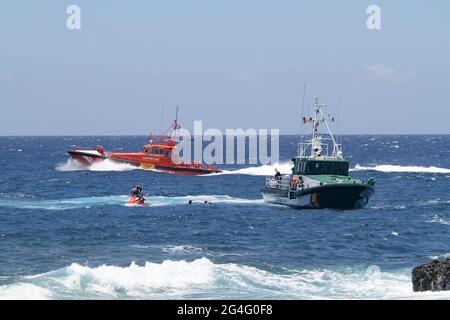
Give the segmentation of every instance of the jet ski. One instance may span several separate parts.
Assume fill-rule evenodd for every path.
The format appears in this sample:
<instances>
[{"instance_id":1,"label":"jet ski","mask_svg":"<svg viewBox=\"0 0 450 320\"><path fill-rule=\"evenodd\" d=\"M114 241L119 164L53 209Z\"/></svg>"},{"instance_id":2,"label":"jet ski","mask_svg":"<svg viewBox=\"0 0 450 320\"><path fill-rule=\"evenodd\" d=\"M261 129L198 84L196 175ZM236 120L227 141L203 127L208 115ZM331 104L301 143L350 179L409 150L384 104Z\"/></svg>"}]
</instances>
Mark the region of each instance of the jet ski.
<instances>
[{"instance_id":1,"label":"jet ski","mask_svg":"<svg viewBox=\"0 0 450 320\"><path fill-rule=\"evenodd\" d=\"M127 204L129 205L138 206L149 206L150 204L145 202L145 198L144 197L132 196L129 199Z\"/></svg>"}]
</instances>

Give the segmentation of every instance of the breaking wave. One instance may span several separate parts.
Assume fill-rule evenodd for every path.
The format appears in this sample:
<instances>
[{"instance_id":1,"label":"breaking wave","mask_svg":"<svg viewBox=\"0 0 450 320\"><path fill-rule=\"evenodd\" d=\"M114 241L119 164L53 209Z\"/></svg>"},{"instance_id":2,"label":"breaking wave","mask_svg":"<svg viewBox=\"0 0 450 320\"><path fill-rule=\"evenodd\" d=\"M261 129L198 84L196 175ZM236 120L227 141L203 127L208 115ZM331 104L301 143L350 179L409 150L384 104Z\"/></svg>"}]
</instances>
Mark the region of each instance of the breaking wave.
<instances>
[{"instance_id":1,"label":"breaking wave","mask_svg":"<svg viewBox=\"0 0 450 320\"><path fill-rule=\"evenodd\" d=\"M129 164L116 162L109 159L106 159L102 161L95 162L89 165L85 165L78 161L71 158L69 158L65 163L61 163L56 166L55 169L62 172L79 171L127 171L139 169L138 167Z\"/></svg>"},{"instance_id":2,"label":"breaking wave","mask_svg":"<svg viewBox=\"0 0 450 320\"><path fill-rule=\"evenodd\" d=\"M367 167L357 164L354 169L350 169L350 171L376 171L389 173L392 172L418 173L450 173L450 169L431 166L432 167L415 166L411 166L389 165L378 165L374 167Z\"/></svg>"},{"instance_id":3,"label":"breaking wave","mask_svg":"<svg viewBox=\"0 0 450 320\"><path fill-rule=\"evenodd\" d=\"M0 198L0 207L5 207L21 209L33 209L56 210L66 210L82 208L90 208L94 206L117 205L126 206L129 198L129 195L118 195L116 196L90 197L86 197L67 199L43 200L32 200L14 199L8 198L4 199ZM177 197L161 196L146 196L146 202L152 206L183 205L188 204L190 199L193 205L200 203L204 205L205 201L209 204L262 204L265 202L261 199L245 199L232 197L225 195L195 195L193 196L181 196Z\"/></svg>"},{"instance_id":4,"label":"breaking wave","mask_svg":"<svg viewBox=\"0 0 450 320\"><path fill-rule=\"evenodd\" d=\"M413 293L409 270L402 270L394 272L381 272L379 268L334 270L326 269L313 269L307 270L283 269L281 273L276 273L250 266L232 263L217 264L206 258L201 258L190 262L183 260L176 261L166 260L161 263L146 262L143 266L133 262L128 266L119 266L103 265L96 267L91 267L74 263L67 267L38 275L11 278L12 283L0 286L0 299L121 299L125 298L138 299L311 299L449 299L450 292Z\"/></svg>"}]
</instances>

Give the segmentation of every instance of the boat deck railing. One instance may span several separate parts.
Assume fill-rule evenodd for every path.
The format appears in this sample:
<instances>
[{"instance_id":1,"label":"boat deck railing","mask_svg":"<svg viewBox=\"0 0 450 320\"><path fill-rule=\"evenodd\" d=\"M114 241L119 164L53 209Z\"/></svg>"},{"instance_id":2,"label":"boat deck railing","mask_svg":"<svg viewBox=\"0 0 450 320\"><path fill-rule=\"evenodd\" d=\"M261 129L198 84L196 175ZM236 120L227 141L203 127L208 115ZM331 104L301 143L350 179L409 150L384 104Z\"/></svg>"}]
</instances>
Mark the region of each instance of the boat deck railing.
<instances>
[{"instance_id":1,"label":"boat deck railing","mask_svg":"<svg viewBox=\"0 0 450 320\"><path fill-rule=\"evenodd\" d=\"M327 138L321 138L316 146L320 146L321 150L320 154L322 158L335 159L337 158L342 159L342 144L334 143L334 140ZM309 157L312 153L313 145L312 141L306 141L298 143L298 156L303 157ZM330 155L330 151L332 151Z\"/></svg>"},{"instance_id":2,"label":"boat deck railing","mask_svg":"<svg viewBox=\"0 0 450 320\"><path fill-rule=\"evenodd\" d=\"M291 188L290 175L286 175L284 176L277 177L273 176L267 176L266 179L266 187L274 189L286 190L290 190Z\"/></svg>"}]
</instances>

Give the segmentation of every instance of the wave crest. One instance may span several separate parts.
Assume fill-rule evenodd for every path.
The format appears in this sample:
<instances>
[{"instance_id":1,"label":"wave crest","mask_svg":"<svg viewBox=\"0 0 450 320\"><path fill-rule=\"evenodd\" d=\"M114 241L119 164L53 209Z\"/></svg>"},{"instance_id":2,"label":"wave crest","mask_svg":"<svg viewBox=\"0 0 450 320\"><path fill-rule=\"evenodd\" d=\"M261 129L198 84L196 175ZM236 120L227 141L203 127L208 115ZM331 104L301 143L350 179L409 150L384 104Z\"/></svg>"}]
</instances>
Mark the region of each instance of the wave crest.
<instances>
[{"instance_id":1,"label":"wave crest","mask_svg":"<svg viewBox=\"0 0 450 320\"><path fill-rule=\"evenodd\" d=\"M217 264L204 257L189 262L184 260L166 260L160 263L148 262L141 266L133 262L127 267L106 265L91 267L74 263L67 267L39 275L11 279L16 283L0 287L0 297L8 299L17 298L26 298L31 291L34 299L63 299L72 298L85 299L108 298L185 299L265 299L414 299L448 298L448 292L437 292L415 293L411 290L410 269L392 272L382 272L379 268L334 270L326 269L311 269L305 270L285 269L280 273L265 270L250 266L231 263Z\"/></svg>"}]
</instances>

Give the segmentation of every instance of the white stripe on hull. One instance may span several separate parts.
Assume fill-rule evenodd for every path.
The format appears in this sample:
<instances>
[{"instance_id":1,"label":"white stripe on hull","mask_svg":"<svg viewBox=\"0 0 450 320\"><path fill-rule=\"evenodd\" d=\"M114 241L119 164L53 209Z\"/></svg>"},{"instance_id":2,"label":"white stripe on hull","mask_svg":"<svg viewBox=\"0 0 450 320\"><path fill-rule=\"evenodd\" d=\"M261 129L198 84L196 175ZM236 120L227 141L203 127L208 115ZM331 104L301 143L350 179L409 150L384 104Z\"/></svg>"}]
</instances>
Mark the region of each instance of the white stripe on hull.
<instances>
[{"instance_id":1,"label":"white stripe on hull","mask_svg":"<svg viewBox=\"0 0 450 320\"><path fill-rule=\"evenodd\" d=\"M293 199L290 199L287 197L280 196L275 194L267 193L263 193L263 197L264 201L271 203L291 206L298 207L312 207L311 202L310 200L311 196L310 194Z\"/></svg>"}]
</instances>

